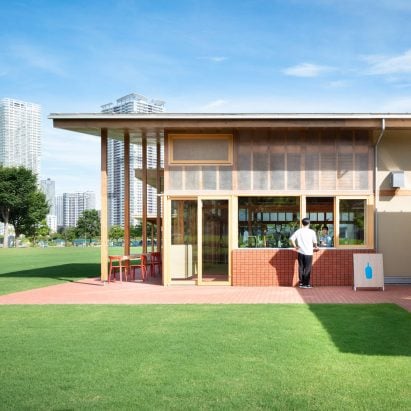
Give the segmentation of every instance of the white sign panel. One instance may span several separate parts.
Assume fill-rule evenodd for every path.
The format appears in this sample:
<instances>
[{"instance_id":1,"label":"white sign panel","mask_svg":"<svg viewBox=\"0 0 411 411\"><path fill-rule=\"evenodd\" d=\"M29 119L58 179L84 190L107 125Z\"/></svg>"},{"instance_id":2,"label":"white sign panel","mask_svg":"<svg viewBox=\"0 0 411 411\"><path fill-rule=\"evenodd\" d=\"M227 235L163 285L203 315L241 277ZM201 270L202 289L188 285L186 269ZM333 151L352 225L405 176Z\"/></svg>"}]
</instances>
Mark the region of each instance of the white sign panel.
<instances>
[{"instance_id":1,"label":"white sign panel","mask_svg":"<svg viewBox=\"0 0 411 411\"><path fill-rule=\"evenodd\" d=\"M372 288L381 288L384 290L383 258L382 254L353 254L354 270L354 291L357 287Z\"/></svg>"}]
</instances>

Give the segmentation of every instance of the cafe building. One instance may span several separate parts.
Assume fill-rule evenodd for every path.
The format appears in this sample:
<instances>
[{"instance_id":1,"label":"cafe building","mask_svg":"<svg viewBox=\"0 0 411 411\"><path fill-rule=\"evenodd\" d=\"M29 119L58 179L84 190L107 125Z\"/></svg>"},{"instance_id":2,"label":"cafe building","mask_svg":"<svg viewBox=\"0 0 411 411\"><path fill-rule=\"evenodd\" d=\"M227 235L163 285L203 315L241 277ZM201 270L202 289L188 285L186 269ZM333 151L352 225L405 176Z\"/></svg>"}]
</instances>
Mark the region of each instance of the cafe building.
<instances>
[{"instance_id":1,"label":"cafe building","mask_svg":"<svg viewBox=\"0 0 411 411\"><path fill-rule=\"evenodd\" d=\"M303 217L308 217L319 238L324 227L328 228L329 241L314 255L312 281L314 286L353 286L353 255L360 253L382 253L386 283L411 283L408 243L411 229L411 114L403 114L104 114L91 114L50 114L54 127L93 135L101 140L101 152L92 154L101 156L101 279L106 280L108 275L107 146L108 138L124 141L124 189L125 238L124 255L130 255L129 235L130 205L130 144L142 145L142 168L134 170L134 177L143 181L143 251L147 251L148 226L157 226L157 247L162 257L162 284L167 286L177 284L252 286L294 286L298 284L297 254L290 246L289 237L298 228ZM157 218L147 218L147 188L150 184L158 190ZM158 154L156 168L147 168L147 146L153 146Z\"/></svg>"}]
</instances>

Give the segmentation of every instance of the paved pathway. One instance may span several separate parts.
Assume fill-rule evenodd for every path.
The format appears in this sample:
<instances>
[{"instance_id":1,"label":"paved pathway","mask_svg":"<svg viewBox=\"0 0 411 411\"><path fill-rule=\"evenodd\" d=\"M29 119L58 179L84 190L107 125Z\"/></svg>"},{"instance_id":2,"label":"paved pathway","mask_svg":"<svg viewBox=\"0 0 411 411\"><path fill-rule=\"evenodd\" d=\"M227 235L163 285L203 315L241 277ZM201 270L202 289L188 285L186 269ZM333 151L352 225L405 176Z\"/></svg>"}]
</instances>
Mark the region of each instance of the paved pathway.
<instances>
[{"instance_id":1,"label":"paved pathway","mask_svg":"<svg viewBox=\"0 0 411 411\"><path fill-rule=\"evenodd\" d=\"M159 285L136 282L117 282L104 285L99 279L86 279L76 282L72 282L0 296L0 305L5 304L244 304L287 303L305 303L309 304L322 303L395 303L411 312L411 286L399 285L387 285L385 291L355 291L350 287L318 287L311 289L302 289L291 287L244 287L180 285L165 287Z\"/></svg>"}]
</instances>

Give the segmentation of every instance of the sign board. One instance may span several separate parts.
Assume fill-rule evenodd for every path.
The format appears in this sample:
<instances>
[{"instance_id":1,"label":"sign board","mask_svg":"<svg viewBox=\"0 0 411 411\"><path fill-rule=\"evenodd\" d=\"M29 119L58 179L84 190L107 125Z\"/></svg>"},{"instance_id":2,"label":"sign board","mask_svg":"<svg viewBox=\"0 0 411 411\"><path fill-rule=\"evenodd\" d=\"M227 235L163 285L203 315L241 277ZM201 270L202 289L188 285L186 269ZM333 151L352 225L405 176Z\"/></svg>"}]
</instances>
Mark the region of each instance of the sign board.
<instances>
[{"instance_id":1,"label":"sign board","mask_svg":"<svg viewBox=\"0 0 411 411\"><path fill-rule=\"evenodd\" d=\"M353 254L354 270L354 291L357 287L370 288L381 288L384 290L383 258L382 254Z\"/></svg>"}]
</instances>

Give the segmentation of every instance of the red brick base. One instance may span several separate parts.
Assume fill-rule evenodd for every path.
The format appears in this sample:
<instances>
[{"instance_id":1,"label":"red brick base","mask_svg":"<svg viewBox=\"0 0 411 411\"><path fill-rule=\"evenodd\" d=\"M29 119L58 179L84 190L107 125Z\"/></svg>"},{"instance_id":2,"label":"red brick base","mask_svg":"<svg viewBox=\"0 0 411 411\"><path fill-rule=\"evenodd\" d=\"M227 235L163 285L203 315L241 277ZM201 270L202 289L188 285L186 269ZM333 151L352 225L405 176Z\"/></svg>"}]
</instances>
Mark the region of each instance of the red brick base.
<instances>
[{"instance_id":1,"label":"red brick base","mask_svg":"<svg viewBox=\"0 0 411 411\"><path fill-rule=\"evenodd\" d=\"M297 252L291 249L235 249L232 254L232 284L235 286L296 286L298 283L298 271ZM313 263L313 268L311 276L311 283L315 286L353 286L353 254L362 253L374 253L376 250L368 249L352 249L348 250L334 249L322 249L314 254Z\"/></svg>"}]
</instances>

